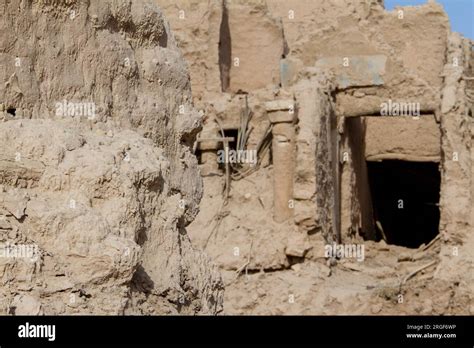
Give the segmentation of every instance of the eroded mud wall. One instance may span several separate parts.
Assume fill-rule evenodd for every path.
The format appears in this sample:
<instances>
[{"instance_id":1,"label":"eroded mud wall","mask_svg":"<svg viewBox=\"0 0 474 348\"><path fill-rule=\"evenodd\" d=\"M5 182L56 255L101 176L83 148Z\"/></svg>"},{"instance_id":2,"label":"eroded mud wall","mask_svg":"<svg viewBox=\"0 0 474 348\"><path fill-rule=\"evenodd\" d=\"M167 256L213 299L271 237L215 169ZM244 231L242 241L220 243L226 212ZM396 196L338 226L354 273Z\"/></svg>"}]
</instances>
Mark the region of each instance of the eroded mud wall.
<instances>
[{"instance_id":1,"label":"eroded mud wall","mask_svg":"<svg viewBox=\"0 0 474 348\"><path fill-rule=\"evenodd\" d=\"M33 262L20 258L2 258L0 269L2 283L0 312L14 314L60 314L83 313L103 314L216 313L222 309L222 285L219 274L206 257L192 247L184 227L194 219L202 193L196 158L191 154L190 147L200 127L200 118L192 105L189 73L169 27L155 1L4 1L0 2L3 14L0 19L0 96L1 136L0 165L1 177L0 196L1 238L3 243L37 246L38 257Z\"/></svg>"}]
</instances>

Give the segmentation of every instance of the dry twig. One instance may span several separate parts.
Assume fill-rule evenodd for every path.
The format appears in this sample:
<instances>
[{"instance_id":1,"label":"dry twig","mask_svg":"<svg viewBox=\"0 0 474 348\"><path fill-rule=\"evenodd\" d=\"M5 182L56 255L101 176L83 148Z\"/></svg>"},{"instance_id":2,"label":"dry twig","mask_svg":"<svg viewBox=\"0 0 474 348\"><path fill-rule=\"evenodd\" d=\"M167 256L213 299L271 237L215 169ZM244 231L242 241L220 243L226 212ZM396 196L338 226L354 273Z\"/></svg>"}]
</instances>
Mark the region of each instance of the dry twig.
<instances>
[{"instance_id":1,"label":"dry twig","mask_svg":"<svg viewBox=\"0 0 474 348\"><path fill-rule=\"evenodd\" d=\"M400 292L403 285L411 278L418 273L425 269L430 267L436 263L436 260L433 261L420 267L413 271L403 278L399 285L399 288Z\"/></svg>"}]
</instances>

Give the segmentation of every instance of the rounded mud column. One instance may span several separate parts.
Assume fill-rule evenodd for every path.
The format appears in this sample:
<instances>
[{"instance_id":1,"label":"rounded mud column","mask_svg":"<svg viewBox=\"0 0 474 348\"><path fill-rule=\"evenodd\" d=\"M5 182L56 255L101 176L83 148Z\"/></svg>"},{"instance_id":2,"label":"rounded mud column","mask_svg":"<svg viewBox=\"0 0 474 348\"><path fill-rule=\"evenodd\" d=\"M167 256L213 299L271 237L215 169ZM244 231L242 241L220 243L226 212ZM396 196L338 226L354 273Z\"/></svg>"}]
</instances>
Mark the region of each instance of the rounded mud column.
<instances>
[{"instance_id":1,"label":"rounded mud column","mask_svg":"<svg viewBox=\"0 0 474 348\"><path fill-rule=\"evenodd\" d=\"M272 148L274 181L273 185L274 205L274 215L273 217L276 222L283 222L289 219L293 216L293 186L295 161L295 130L293 125L295 116L294 109L294 100L280 100L266 103L266 108L269 119L273 126L272 131Z\"/></svg>"}]
</instances>

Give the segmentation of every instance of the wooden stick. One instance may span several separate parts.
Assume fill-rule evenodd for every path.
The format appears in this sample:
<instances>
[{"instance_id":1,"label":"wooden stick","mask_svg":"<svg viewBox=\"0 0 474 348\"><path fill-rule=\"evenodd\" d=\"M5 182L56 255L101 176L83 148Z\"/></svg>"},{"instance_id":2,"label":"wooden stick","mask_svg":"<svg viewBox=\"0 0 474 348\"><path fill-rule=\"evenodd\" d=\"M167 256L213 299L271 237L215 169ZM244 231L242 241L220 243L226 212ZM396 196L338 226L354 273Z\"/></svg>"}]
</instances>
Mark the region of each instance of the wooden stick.
<instances>
[{"instance_id":1,"label":"wooden stick","mask_svg":"<svg viewBox=\"0 0 474 348\"><path fill-rule=\"evenodd\" d=\"M224 205L228 204L227 203L228 198L230 189L230 174L228 162L228 141L224 141L223 144L224 144L226 160L225 167L225 183L224 194L225 192L224 201ZM215 120L219 127L221 132L222 138L226 138L224 132L223 128L221 124L217 118Z\"/></svg>"},{"instance_id":2,"label":"wooden stick","mask_svg":"<svg viewBox=\"0 0 474 348\"><path fill-rule=\"evenodd\" d=\"M436 262L436 260L433 261L425 265L418 268L406 276L401 282L399 286L400 291L401 289L401 288L408 280L421 271L435 264Z\"/></svg>"},{"instance_id":3,"label":"wooden stick","mask_svg":"<svg viewBox=\"0 0 474 348\"><path fill-rule=\"evenodd\" d=\"M248 274L248 265L249 265L251 260L251 256L253 245L253 240L251 240L250 248L247 260L243 265L236 270L236 276L234 280L232 281L234 281L237 279L244 269L245 269L246 273L247 276Z\"/></svg>"},{"instance_id":4,"label":"wooden stick","mask_svg":"<svg viewBox=\"0 0 474 348\"><path fill-rule=\"evenodd\" d=\"M377 219L376 222L375 220L376 225L381 233L382 236L384 241L388 244L388 241L383 229L382 225L381 224Z\"/></svg>"},{"instance_id":5,"label":"wooden stick","mask_svg":"<svg viewBox=\"0 0 474 348\"><path fill-rule=\"evenodd\" d=\"M229 196L230 188L230 179L229 160L229 150L228 141L226 141L224 142L225 154L225 201L226 203Z\"/></svg>"},{"instance_id":6,"label":"wooden stick","mask_svg":"<svg viewBox=\"0 0 474 348\"><path fill-rule=\"evenodd\" d=\"M213 141L226 142L224 141L231 142L235 140L235 138L233 137L218 137L200 138L200 137L195 141L200 142L209 141Z\"/></svg>"},{"instance_id":7,"label":"wooden stick","mask_svg":"<svg viewBox=\"0 0 474 348\"><path fill-rule=\"evenodd\" d=\"M441 235L442 234L438 234L436 237L425 246L424 246L422 250L424 251L431 247L436 241L440 239Z\"/></svg>"}]
</instances>

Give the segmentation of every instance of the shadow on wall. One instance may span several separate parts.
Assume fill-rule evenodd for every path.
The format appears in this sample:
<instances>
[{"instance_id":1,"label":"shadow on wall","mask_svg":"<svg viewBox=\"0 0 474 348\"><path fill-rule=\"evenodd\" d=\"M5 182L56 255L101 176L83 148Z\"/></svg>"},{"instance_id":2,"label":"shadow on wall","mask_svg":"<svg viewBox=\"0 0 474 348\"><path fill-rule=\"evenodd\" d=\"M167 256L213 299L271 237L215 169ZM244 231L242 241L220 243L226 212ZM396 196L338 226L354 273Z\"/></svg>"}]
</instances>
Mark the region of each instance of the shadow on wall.
<instances>
[{"instance_id":1,"label":"shadow on wall","mask_svg":"<svg viewBox=\"0 0 474 348\"><path fill-rule=\"evenodd\" d=\"M229 23L228 12L226 6L223 6L223 11L222 18L220 26L219 49L219 63L221 86L222 92L227 92L229 88L230 84L230 80L231 54L231 39Z\"/></svg>"}]
</instances>

